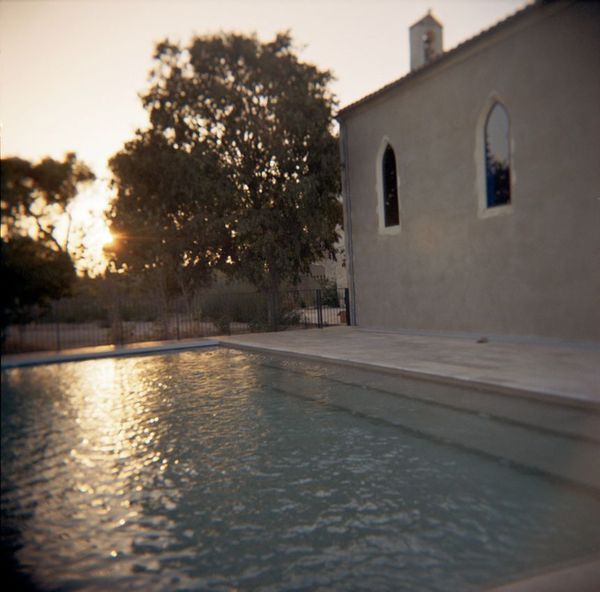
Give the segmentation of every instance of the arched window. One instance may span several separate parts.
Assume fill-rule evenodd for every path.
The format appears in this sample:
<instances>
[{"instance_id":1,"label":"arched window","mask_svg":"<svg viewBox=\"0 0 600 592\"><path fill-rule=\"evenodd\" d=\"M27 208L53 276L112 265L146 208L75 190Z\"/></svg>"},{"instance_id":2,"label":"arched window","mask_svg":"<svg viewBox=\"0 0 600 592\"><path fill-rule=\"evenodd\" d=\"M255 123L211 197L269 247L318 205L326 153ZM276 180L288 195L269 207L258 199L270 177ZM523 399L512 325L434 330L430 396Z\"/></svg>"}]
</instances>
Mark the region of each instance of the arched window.
<instances>
[{"instance_id":1,"label":"arched window","mask_svg":"<svg viewBox=\"0 0 600 592\"><path fill-rule=\"evenodd\" d=\"M509 204L511 200L510 189L510 124L507 110L497 101L491 108L486 119L484 130L485 169L486 189L486 202L487 208L491 208Z\"/></svg>"},{"instance_id":2,"label":"arched window","mask_svg":"<svg viewBox=\"0 0 600 592\"><path fill-rule=\"evenodd\" d=\"M399 225L399 214L398 191L396 164L395 154L393 148L388 144L384 152L382 162L383 199L384 213L384 223L386 227Z\"/></svg>"},{"instance_id":3,"label":"arched window","mask_svg":"<svg viewBox=\"0 0 600 592\"><path fill-rule=\"evenodd\" d=\"M425 64L429 63L435 56L435 32L431 29L426 31L423 35L423 40L424 62Z\"/></svg>"}]
</instances>

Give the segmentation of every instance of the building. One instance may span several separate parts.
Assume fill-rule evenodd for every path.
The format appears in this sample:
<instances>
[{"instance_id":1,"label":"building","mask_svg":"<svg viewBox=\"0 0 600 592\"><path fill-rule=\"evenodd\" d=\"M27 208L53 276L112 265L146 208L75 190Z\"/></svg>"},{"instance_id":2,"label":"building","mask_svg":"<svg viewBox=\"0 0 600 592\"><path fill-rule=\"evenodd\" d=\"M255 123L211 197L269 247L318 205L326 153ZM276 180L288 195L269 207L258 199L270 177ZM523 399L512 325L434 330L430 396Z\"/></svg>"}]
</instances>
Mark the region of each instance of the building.
<instances>
[{"instance_id":1,"label":"building","mask_svg":"<svg viewBox=\"0 0 600 592\"><path fill-rule=\"evenodd\" d=\"M562 2L538 1L450 51L442 52L442 25L430 14L410 28L411 73L340 111L340 122L347 263L355 322L361 327L455 334L525 336L592 341L600 341L600 3L580 1Z\"/></svg>"},{"instance_id":2,"label":"building","mask_svg":"<svg viewBox=\"0 0 600 592\"><path fill-rule=\"evenodd\" d=\"M345 242L344 237L344 232L342 228L338 229L340 236L338 241L334 245L337 251L336 260L331 259L327 257L311 265L310 270L312 279L319 285L324 283L337 286L338 289L344 289L348 287L347 280L347 272L346 268L344 246Z\"/></svg>"}]
</instances>

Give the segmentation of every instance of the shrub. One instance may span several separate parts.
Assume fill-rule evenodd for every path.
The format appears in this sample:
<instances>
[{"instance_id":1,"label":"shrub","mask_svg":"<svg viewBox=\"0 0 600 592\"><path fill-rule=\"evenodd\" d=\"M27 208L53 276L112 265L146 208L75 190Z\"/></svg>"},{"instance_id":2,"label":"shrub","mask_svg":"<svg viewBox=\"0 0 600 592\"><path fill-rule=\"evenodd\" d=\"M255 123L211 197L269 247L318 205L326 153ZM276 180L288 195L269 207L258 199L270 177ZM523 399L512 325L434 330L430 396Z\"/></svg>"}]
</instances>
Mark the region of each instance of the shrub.
<instances>
[{"instance_id":1,"label":"shrub","mask_svg":"<svg viewBox=\"0 0 600 592\"><path fill-rule=\"evenodd\" d=\"M232 322L247 323L249 328L254 331L262 331L269 330L267 298L265 294L260 292L248 293L238 293L208 292L201 296L200 303L203 319L212 321L222 332L230 332L230 326ZM295 310L294 302L282 296L280 306L280 316L277 322L278 326L286 327L299 322L299 315Z\"/></svg>"},{"instance_id":2,"label":"shrub","mask_svg":"<svg viewBox=\"0 0 600 592\"><path fill-rule=\"evenodd\" d=\"M339 307L339 298L337 286L336 282L326 280L322 285L322 305L326 306L335 307Z\"/></svg>"}]
</instances>

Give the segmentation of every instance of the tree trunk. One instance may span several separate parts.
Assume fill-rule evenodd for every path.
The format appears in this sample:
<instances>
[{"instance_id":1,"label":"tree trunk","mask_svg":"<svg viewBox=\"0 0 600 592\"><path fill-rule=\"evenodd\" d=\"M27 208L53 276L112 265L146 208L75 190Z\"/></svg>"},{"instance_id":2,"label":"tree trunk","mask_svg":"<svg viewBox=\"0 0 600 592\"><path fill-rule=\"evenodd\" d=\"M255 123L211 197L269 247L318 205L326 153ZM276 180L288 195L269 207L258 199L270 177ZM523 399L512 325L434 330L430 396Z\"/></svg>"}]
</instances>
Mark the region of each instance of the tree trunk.
<instances>
[{"instance_id":1,"label":"tree trunk","mask_svg":"<svg viewBox=\"0 0 600 592\"><path fill-rule=\"evenodd\" d=\"M280 291L279 293L280 283L278 274L272 273L270 279L270 283L267 292L267 301L268 323L270 330L275 331L278 329L280 318Z\"/></svg>"},{"instance_id":2,"label":"tree trunk","mask_svg":"<svg viewBox=\"0 0 600 592\"><path fill-rule=\"evenodd\" d=\"M167 283L168 285L167 273L165 269L161 268L158 275L158 281L156 285L158 299L154 301L155 312L156 316L155 325L157 325L158 333L158 339L164 340L169 338L169 318L170 306Z\"/></svg>"},{"instance_id":3,"label":"tree trunk","mask_svg":"<svg viewBox=\"0 0 600 592\"><path fill-rule=\"evenodd\" d=\"M191 305L193 292L186 284L184 280L181 278L181 274L176 272L176 280L184 301L185 311L188 318L192 319L192 307Z\"/></svg>"},{"instance_id":4,"label":"tree trunk","mask_svg":"<svg viewBox=\"0 0 600 592\"><path fill-rule=\"evenodd\" d=\"M123 325L121 315L121 296L120 291L115 279L111 277L109 283L108 314L108 318L110 325L110 339L113 345L119 345L124 343Z\"/></svg>"}]
</instances>

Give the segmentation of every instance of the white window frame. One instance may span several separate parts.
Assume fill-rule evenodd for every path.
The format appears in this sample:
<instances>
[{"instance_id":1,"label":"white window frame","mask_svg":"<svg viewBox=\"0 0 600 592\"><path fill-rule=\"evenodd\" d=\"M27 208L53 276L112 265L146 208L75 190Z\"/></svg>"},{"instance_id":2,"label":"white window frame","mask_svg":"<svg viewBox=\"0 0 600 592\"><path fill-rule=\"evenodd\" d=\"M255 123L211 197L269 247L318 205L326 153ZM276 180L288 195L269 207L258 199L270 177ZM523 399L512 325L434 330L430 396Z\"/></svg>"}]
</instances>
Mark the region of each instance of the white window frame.
<instances>
[{"instance_id":1,"label":"white window frame","mask_svg":"<svg viewBox=\"0 0 600 592\"><path fill-rule=\"evenodd\" d=\"M478 207L478 217L482 219L512 214L514 207L516 175L514 164L514 155L515 151L514 136L512 129L511 111L506 102L496 93L492 93L486 101L479 115L476 127L475 150L474 156L476 171L476 191ZM507 113L509 121L509 158L510 180L510 202L506 204L492 207L488 207L487 202L486 168L485 155L485 143L486 125L489 115L495 104L500 104Z\"/></svg>"},{"instance_id":2,"label":"white window frame","mask_svg":"<svg viewBox=\"0 0 600 592\"><path fill-rule=\"evenodd\" d=\"M380 144L377 154L375 163L376 169L376 185L375 190L377 198L376 210L378 221L378 231L380 235L396 235L400 234L402 221L402 214L400 192L401 181L399 171L397 152L393 144L387 136L384 136ZM396 163L396 173L397 193L399 217L399 224L390 226L385 226L385 202L383 172L383 156L388 145L393 149Z\"/></svg>"}]
</instances>

